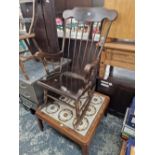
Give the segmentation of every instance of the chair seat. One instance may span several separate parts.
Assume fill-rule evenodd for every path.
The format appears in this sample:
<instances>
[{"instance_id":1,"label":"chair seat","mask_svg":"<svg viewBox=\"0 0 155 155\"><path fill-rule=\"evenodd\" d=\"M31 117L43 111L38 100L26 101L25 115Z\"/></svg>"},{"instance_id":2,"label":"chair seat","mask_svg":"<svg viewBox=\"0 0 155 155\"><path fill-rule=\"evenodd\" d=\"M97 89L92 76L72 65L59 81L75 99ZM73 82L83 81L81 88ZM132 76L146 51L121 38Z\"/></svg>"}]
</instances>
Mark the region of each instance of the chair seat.
<instances>
[{"instance_id":1,"label":"chair seat","mask_svg":"<svg viewBox=\"0 0 155 155\"><path fill-rule=\"evenodd\" d=\"M81 81L76 79L66 77L62 78L62 81L60 81L60 74L61 74L63 73L59 73L52 75L49 79L38 81L38 84L44 88L55 93L69 97L75 100L77 100L82 94L84 90L84 82Z\"/></svg>"}]
</instances>

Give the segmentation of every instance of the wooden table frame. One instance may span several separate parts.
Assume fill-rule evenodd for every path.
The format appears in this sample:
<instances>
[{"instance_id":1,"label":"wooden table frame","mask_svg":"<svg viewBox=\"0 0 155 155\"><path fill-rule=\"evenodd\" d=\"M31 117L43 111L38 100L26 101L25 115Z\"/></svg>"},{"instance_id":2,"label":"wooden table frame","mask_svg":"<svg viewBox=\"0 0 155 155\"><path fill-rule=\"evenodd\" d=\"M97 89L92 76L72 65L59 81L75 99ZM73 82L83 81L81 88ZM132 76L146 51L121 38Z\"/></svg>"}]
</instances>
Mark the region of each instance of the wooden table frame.
<instances>
[{"instance_id":1,"label":"wooden table frame","mask_svg":"<svg viewBox=\"0 0 155 155\"><path fill-rule=\"evenodd\" d=\"M103 78L106 70L106 65L115 66L115 67L119 67L135 71L135 45L133 44L126 43L112 42L108 42L110 43L105 43L104 47L104 51L102 52L100 61L99 70L99 76Z\"/></svg>"},{"instance_id":2,"label":"wooden table frame","mask_svg":"<svg viewBox=\"0 0 155 155\"><path fill-rule=\"evenodd\" d=\"M41 107L38 108L36 112L36 115L38 120L38 124L41 131L43 131L43 125L42 121L46 122L55 129L59 132L67 137L76 143L81 146L82 150L82 155L89 155L89 147L91 140L95 133L95 131L104 115L107 113L107 109L110 99L109 97L104 95L100 94L101 95L105 97L104 102L104 104L102 105L90 127L90 128L85 136L83 136L79 134L73 130L67 127L56 120L48 116L42 112L41 111ZM98 94L100 93L96 93Z\"/></svg>"},{"instance_id":3,"label":"wooden table frame","mask_svg":"<svg viewBox=\"0 0 155 155\"><path fill-rule=\"evenodd\" d=\"M127 142L125 141L122 142L122 147L120 153L120 155L125 155Z\"/></svg>"}]
</instances>

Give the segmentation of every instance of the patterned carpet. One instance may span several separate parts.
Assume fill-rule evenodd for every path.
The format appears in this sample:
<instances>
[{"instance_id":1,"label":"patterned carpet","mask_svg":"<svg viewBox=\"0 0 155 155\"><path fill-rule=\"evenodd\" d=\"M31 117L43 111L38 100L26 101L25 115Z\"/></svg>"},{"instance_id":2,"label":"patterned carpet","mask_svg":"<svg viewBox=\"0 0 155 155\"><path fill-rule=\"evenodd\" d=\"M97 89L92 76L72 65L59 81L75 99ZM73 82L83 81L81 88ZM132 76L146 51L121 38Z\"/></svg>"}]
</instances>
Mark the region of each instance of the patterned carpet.
<instances>
[{"instance_id":1,"label":"patterned carpet","mask_svg":"<svg viewBox=\"0 0 155 155\"><path fill-rule=\"evenodd\" d=\"M64 137L55 130L46 124L44 124L44 132L41 132L38 127L37 120L36 122L36 117L29 112L24 109L20 104L19 113L19 117L20 121L19 128L19 155L81 155L81 148L77 145L68 139ZM116 117L112 115L108 114L101 122L99 126L96 131L96 133L92 140L89 150L90 155L119 155L120 151L121 145L120 133L123 121L123 120Z\"/></svg>"}]
</instances>

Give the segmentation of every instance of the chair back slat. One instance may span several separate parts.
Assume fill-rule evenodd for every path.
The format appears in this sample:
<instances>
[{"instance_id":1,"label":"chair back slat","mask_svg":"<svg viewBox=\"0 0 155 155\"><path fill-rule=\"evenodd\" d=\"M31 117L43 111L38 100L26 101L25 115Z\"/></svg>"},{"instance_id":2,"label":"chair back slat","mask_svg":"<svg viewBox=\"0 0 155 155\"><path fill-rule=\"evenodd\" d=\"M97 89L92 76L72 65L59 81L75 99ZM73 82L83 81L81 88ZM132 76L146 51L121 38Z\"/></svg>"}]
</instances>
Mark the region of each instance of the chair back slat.
<instances>
[{"instance_id":1,"label":"chair back slat","mask_svg":"<svg viewBox=\"0 0 155 155\"><path fill-rule=\"evenodd\" d=\"M71 22L71 25L69 29L69 36L68 49L68 55L67 53L68 59L70 57L69 53L70 47L71 36L72 32L71 34L72 30L72 18L69 20L71 20L70 24Z\"/></svg>"},{"instance_id":2,"label":"chair back slat","mask_svg":"<svg viewBox=\"0 0 155 155\"><path fill-rule=\"evenodd\" d=\"M91 38L92 34L91 36L91 32L93 24L94 23L90 22L88 28L88 34L87 38L85 42L85 47L84 48L83 55L81 63L81 67L79 68L82 68L84 64L86 57L88 46L89 42L89 38Z\"/></svg>"},{"instance_id":3,"label":"chair back slat","mask_svg":"<svg viewBox=\"0 0 155 155\"><path fill-rule=\"evenodd\" d=\"M96 34L98 27L99 23L98 21L95 27L95 30L93 26L93 28L94 32L93 30L92 37L93 35L91 42L90 49L89 47L89 52L90 54L88 56L88 60L91 60L92 56L96 56L92 54L94 53L91 52L94 52L93 46L95 39ZM95 25L94 23L93 25Z\"/></svg>"},{"instance_id":4,"label":"chair back slat","mask_svg":"<svg viewBox=\"0 0 155 155\"><path fill-rule=\"evenodd\" d=\"M76 34L75 32L75 36L74 40L75 38L74 43L74 48L73 53L72 66L72 71L73 69L73 68L76 62L74 61L76 61L76 57L74 56L77 56L77 47L76 49L77 45L78 34L79 28L78 30L79 24L79 20L77 23Z\"/></svg>"},{"instance_id":5,"label":"chair back slat","mask_svg":"<svg viewBox=\"0 0 155 155\"><path fill-rule=\"evenodd\" d=\"M79 48L77 59L79 59L79 57L81 53L81 48L82 42L84 31L85 23L82 27L82 34L81 35Z\"/></svg>"},{"instance_id":6,"label":"chair back slat","mask_svg":"<svg viewBox=\"0 0 155 155\"><path fill-rule=\"evenodd\" d=\"M103 20L105 18L106 18L110 21L112 21L116 18L117 14L118 13L114 10L104 9L106 8L100 7L75 7L75 8L71 10L67 10L63 12L63 17L66 19L72 17L79 21L84 22L99 22Z\"/></svg>"},{"instance_id":7,"label":"chair back slat","mask_svg":"<svg viewBox=\"0 0 155 155\"><path fill-rule=\"evenodd\" d=\"M64 27L65 25L65 39L69 39L65 45L67 50L67 57L72 59L71 68L71 72L75 72L79 74L83 74L84 72L84 68L86 64L91 63L97 59L99 59L102 49L103 51L103 46L107 36L111 24L107 25L107 27L104 27L105 21L109 21L110 24L114 19L115 19L117 15L116 11L112 10L110 10L98 7L92 8L84 7L78 8L76 7L75 9L69 10L64 11L63 15L65 22ZM102 25L106 31L102 33Z\"/></svg>"}]
</instances>

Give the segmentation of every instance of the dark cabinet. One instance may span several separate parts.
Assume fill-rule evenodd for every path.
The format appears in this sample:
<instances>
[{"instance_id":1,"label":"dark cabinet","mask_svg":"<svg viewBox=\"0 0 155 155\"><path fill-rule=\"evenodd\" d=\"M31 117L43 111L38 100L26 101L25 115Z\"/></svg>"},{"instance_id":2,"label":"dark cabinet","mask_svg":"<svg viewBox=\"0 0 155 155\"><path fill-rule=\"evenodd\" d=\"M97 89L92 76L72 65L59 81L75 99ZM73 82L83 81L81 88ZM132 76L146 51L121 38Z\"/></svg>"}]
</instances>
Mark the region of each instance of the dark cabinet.
<instances>
[{"instance_id":1,"label":"dark cabinet","mask_svg":"<svg viewBox=\"0 0 155 155\"><path fill-rule=\"evenodd\" d=\"M67 9L71 9L75 7L81 6L86 7L94 6L98 6L102 7L104 2L104 0L55 0L55 4L57 15L61 15L63 11Z\"/></svg>"},{"instance_id":2,"label":"dark cabinet","mask_svg":"<svg viewBox=\"0 0 155 155\"><path fill-rule=\"evenodd\" d=\"M110 102L108 110L110 112L113 114L120 116L124 116L125 112L127 107L129 107L133 97L134 97L135 94L134 71L130 71L128 70L115 67L114 67L109 76L106 80L105 80L98 78L97 80L96 91L97 91L109 96L110 98ZM117 71L117 75L116 73Z\"/></svg>"},{"instance_id":3,"label":"dark cabinet","mask_svg":"<svg viewBox=\"0 0 155 155\"><path fill-rule=\"evenodd\" d=\"M77 6L91 6L92 4L91 0L55 0L55 4L56 10L57 15L61 15L63 11L67 9L71 9Z\"/></svg>"}]
</instances>

